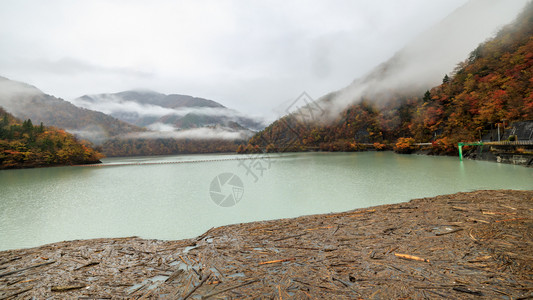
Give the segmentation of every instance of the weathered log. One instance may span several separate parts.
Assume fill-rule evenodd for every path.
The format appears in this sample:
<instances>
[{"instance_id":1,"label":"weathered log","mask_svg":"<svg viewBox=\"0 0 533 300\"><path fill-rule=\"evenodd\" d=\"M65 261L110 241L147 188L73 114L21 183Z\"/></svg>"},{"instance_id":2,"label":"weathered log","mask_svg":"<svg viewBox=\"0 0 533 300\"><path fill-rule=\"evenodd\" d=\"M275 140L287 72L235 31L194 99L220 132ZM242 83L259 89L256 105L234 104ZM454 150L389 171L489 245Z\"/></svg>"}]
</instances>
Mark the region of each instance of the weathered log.
<instances>
[{"instance_id":1,"label":"weathered log","mask_svg":"<svg viewBox=\"0 0 533 300\"><path fill-rule=\"evenodd\" d=\"M42 263L40 264L34 265L20 269L0 274L0 278L21 272L31 269L43 266L49 265L55 263L55 261L51 261L49 262Z\"/></svg>"},{"instance_id":2,"label":"weathered log","mask_svg":"<svg viewBox=\"0 0 533 300\"><path fill-rule=\"evenodd\" d=\"M429 260L420 257L407 254L394 253L395 256L403 259L410 260L420 261L425 262L429 262Z\"/></svg>"}]
</instances>

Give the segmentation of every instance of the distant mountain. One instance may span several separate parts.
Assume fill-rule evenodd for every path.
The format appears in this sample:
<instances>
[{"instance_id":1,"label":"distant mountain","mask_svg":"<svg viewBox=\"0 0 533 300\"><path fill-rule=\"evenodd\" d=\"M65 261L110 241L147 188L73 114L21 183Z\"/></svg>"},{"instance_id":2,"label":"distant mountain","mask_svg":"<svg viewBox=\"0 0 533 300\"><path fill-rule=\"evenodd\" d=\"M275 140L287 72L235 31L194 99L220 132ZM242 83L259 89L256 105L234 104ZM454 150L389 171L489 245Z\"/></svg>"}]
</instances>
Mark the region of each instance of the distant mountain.
<instances>
[{"instance_id":1,"label":"distant mountain","mask_svg":"<svg viewBox=\"0 0 533 300\"><path fill-rule=\"evenodd\" d=\"M103 156L88 145L85 145L76 140L74 136L60 129L44 126L42 123L36 127L30 119L23 122L13 116L0 107L0 169L25 168L77 164L98 163Z\"/></svg>"},{"instance_id":2,"label":"distant mountain","mask_svg":"<svg viewBox=\"0 0 533 300\"><path fill-rule=\"evenodd\" d=\"M101 112L94 111L78 107L69 102L44 93L35 87L24 83L15 81L0 76L0 105L19 119L31 119L33 123L37 124L42 123L52 126L62 128L85 139L98 143L108 138L132 133L146 131L138 127L116 119Z\"/></svg>"},{"instance_id":3,"label":"distant mountain","mask_svg":"<svg viewBox=\"0 0 533 300\"><path fill-rule=\"evenodd\" d=\"M231 124L238 124L243 128L256 131L264 128L262 122L255 120L212 100L183 95L173 94L168 95L156 92L146 91L126 91L117 93L90 95L86 95L73 100L72 102L79 106L103 112L128 123L154 130L167 131L217 126L230 127Z\"/></svg>"},{"instance_id":4,"label":"distant mountain","mask_svg":"<svg viewBox=\"0 0 533 300\"><path fill-rule=\"evenodd\" d=\"M255 132L250 129L261 129L263 124L210 100L179 95L168 95L147 91L130 91L114 94L107 94L96 96L86 96L76 99L77 103L102 110L96 111L79 107L71 103L44 93L34 86L0 77L0 106L20 119L31 120L35 125L41 123L64 129L82 139L90 141L98 145L101 152L108 156L151 155L166 154L191 153L234 152L237 148L238 144L250 138ZM122 120L104 113L111 112Z\"/></svg>"},{"instance_id":5,"label":"distant mountain","mask_svg":"<svg viewBox=\"0 0 533 300\"><path fill-rule=\"evenodd\" d=\"M169 108L192 107L217 107L224 108L224 106L214 101L185 95L172 94L168 95L146 90L144 91L136 90L138 91L126 91L113 94L104 94L96 95L96 97L116 97L124 100L125 101L131 101L143 104L150 104Z\"/></svg>"}]
</instances>

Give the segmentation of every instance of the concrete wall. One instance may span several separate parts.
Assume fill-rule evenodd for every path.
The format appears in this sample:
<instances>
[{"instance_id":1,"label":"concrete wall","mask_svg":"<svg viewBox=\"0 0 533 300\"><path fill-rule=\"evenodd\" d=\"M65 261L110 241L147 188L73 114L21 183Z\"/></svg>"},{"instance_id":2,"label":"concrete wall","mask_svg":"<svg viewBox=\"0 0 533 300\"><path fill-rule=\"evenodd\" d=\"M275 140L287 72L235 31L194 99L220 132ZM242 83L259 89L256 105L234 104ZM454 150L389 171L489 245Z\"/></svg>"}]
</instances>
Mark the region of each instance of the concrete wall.
<instances>
[{"instance_id":1,"label":"concrete wall","mask_svg":"<svg viewBox=\"0 0 533 300\"><path fill-rule=\"evenodd\" d=\"M465 158L477 160L491 161L494 162L503 163L533 167L533 154L514 153L507 146L506 149L502 151L498 151L492 147L484 147L482 152L480 152L480 148L481 147L477 146L465 154ZM504 151L509 152L505 153Z\"/></svg>"},{"instance_id":2,"label":"concrete wall","mask_svg":"<svg viewBox=\"0 0 533 300\"><path fill-rule=\"evenodd\" d=\"M499 163L505 163L517 165L522 165L526 166L533 167L533 155L529 154L507 154L501 153L496 155L496 161Z\"/></svg>"}]
</instances>

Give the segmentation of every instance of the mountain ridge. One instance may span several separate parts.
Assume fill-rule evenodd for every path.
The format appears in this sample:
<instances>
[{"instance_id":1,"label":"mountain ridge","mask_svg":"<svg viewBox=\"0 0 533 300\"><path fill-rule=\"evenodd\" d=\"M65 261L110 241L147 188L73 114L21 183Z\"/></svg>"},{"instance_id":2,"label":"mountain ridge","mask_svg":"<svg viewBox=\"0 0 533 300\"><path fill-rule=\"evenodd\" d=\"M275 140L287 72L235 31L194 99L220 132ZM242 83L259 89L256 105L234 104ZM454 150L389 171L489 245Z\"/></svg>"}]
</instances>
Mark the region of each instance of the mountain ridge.
<instances>
[{"instance_id":1,"label":"mountain ridge","mask_svg":"<svg viewBox=\"0 0 533 300\"><path fill-rule=\"evenodd\" d=\"M149 128L157 127L157 123L169 126L174 126L176 130L214 126L227 126L231 123L237 123L242 127L254 131L261 130L264 126L261 121L257 121L223 105L213 100L181 94L166 94L145 90L129 90L116 93L85 95L72 100L74 104L106 113L118 119L133 125Z\"/></svg>"}]
</instances>

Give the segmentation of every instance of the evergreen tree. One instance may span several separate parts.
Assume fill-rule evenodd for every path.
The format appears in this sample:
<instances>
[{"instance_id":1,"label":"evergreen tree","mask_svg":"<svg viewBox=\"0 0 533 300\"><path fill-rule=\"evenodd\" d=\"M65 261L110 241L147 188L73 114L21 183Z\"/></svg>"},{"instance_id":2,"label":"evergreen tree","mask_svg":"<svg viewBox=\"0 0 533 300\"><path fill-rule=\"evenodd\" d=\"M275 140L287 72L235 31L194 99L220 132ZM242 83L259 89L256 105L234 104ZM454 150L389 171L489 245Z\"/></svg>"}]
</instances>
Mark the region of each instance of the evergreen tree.
<instances>
[{"instance_id":1,"label":"evergreen tree","mask_svg":"<svg viewBox=\"0 0 533 300\"><path fill-rule=\"evenodd\" d=\"M428 91L430 90L426 91L424 95L423 100L425 103L428 102L432 101L431 100L431 93Z\"/></svg>"},{"instance_id":2,"label":"evergreen tree","mask_svg":"<svg viewBox=\"0 0 533 300\"><path fill-rule=\"evenodd\" d=\"M33 130L33 125L31 119L27 119L29 120L24 121L22 125L23 132L27 133L31 133Z\"/></svg>"},{"instance_id":3,"label":"evergreen tree","mask_svg":"<svg viewBox=\"0 0 533 300\"><path fill-rule=\"evenodd\" d=\"M446 73L442 81L443 84L446 84L450 82L450 79L448 75Z\"/></svg>"},{"instance_id":4,"label":"evergreen tree","mask_svg":"<svg viewBox=\"0 0 533 300\"><path fill-rule=\"evenodd\" d=\"M4 114L3 119L0 125L0 127L8 127L6 126L10 123L9 122L7 114Z\"/></svg>"},{"instance_id":5,"label":"evergreen tree","mask_svg":"<svg viewBox=\"0 0 533 300\"><path fill-rule=\"evenodd\" d=\"M38 132L39 134L44 132L44 126L42 122L41 122L39 127L38 128Z\"/></svg>"}]
</instances>

